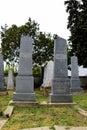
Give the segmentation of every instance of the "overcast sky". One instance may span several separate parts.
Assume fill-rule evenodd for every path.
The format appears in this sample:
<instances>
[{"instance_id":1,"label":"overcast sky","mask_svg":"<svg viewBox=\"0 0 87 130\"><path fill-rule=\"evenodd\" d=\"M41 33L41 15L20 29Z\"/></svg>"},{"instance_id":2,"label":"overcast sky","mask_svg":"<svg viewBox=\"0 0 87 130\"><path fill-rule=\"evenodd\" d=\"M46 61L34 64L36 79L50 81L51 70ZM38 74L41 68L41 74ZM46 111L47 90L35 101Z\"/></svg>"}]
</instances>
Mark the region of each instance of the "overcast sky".
<instances>
[{"instance_id":1,"label":"overcast sky","mask_svg":"<svg viewBox=\"0 0 87 130\"><path fill-rule=\"evenodd\" d=\"M17 24L15 25L20 26L26 23L27 22L29 17L31 17L31 19L36 21L39 25L40 23L40 30L44 32L50 32L52 34L56 34L63 38L68 39L70 33L67 29L67 20L68 14L66 12L66 7L64 5L64 0L0 0L0 26L6 24L9 26L13 25L11 24Z\"/></svg>"}]
</instances>

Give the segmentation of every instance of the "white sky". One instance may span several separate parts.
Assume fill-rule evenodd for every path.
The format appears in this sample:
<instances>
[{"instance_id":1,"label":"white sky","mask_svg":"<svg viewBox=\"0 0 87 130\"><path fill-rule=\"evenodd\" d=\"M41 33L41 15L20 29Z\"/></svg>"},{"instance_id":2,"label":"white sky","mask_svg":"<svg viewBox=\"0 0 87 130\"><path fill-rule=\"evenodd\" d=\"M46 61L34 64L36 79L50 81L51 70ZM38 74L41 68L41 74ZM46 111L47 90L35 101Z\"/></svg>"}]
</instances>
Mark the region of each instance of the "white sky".
<instances>
[{"instance_id":1,"label":"white sky","mask_svg":"<svg viewBox=\"0 0 87 130\"><path fill-rule=\"evenodd\" d=\"M36 21L39 25L40 23L40 30L44 32L50 32L52 34L56 34L63 38L68 39L68 37L70 34L69 30L67 30L67 19L68 15L65 10L66 10L66 7L64 5L64 0L0 0L0 26L6 24L9 26L13 25L11 24L16 24L18 26L24 25L28 20L29 17L31 17L31 19Z\"/></svg>"}]
</instances>

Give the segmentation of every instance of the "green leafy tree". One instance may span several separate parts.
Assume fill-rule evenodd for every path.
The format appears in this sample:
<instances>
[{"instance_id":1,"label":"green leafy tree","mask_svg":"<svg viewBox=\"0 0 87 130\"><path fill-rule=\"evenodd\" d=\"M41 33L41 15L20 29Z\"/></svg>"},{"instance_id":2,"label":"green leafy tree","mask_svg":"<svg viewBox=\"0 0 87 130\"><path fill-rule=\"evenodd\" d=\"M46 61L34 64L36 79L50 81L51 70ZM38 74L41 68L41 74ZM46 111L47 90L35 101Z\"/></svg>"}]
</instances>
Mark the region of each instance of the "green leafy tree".
<instances>
[{"instance_id":1,"label":"green leafy tree","mask_svg":"<svg viewBox=\"0 0 87 130\"><path fill-rule=\"evenodd\" d=\"M35 38L35 42L34 49L33 58L36 64L40 64L38 65L43 66L47 63L45 62L53 59L53 48L54 42L52 41L54 41L50 33L48 34L40 32L36 39Z\"/></svg>"},{"instance_id":2,"label":"green leafy tree","mask_svg":"<svg viewBox=\"0 0 87 130\"><path fill-rule=\"evenodd\" d=\"M19 54L20 42L20 38L22 34L26 35L28 34L33 37L36 37L37 34L35 33L38 32L39 28L39 26L36 22L31 20L31 18L29 18L28 22L23 25L19 27L15 26L17 25L12 25L12 26L8 28L5 24L5 27L1 27L1 41L2 51L4 58L4 62L5 60L7 64L11 66L12 66L17 63L18 63L19 59Z\"/></svg>"},{"instance_id":3,"label":"green leafy tree","mask_svg":"<svg viewBox=\"0 0 87 130\"><path fill-rule=\"evenodd\" d=\"M6 62L9 66L13 66L17 64L19 60L19 54L20 42L20 38L22 34L26 35L28 34L34 39L33 48L33 63L34 65L38 65L42 66L45 65L46 61L51 60L53 57L53 44L54 36L53 38L49 32L49 34L43 33L39 31L39 24L33 20L32 21L30 17L28 21L28 22L23 25L19 27L16 26L18 25L12 25L12 26L8 28L6 24L4 27L1 27L1 40L2 52L4 57L4 61L6 61Z\"/></svg>"},{"instance_id":4,"label":"green leafy tree","mask_svg":"<svg viewBox=\"0 0 87 130\"><path fill-rule=\"evenodd\" d=\"M17 26L16 25L12 25L12 27L8 29L5 27L0 27L2 28L1 37L2 42L1 43L3 56L5 61L7 62L5 63L12 65L16 62L17 62L17 59L19 55L18 51L19 49L19 38L18 40L19 36L19 31Z\"/></svg>"},{"instance_id":5,"label":"green leafy tree","mask_svg":"<svg viewBox=\"0 0 87 130\"><path fill-rule=\"evenodd\" d=\"M87 44L87 1L83 0L68 0L64 2L66 3L65 4L67 7L66 11L69 13L68 19L68 23L67 27L70 31L71 32L71 36L69 38L69 47L68 52L69 50L69 56L72 56L74 52L77 55L78 59L79 65L84 65L82 66L87 67L87 56L86 58L87 52L86 48Z\"/></svg>"}]
</instances>

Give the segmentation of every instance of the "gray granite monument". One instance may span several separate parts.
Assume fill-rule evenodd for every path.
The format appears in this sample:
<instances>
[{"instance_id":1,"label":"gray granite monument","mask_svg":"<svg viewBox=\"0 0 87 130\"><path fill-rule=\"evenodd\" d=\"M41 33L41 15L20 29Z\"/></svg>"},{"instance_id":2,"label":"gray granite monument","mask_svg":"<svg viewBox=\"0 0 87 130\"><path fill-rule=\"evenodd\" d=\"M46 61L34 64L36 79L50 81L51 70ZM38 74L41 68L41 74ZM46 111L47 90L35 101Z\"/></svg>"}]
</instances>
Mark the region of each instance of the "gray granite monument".
<instances>
[{"instance_id":1,"label":"gray granite monument","mask_svg":"<svg viewBox=\"0 0 87 130\"><path fill-rule=\"evenodd\" d=\"M82 87L81 89L80 85L79 72L78 67L78 61L76 56L75 55L71 57L71 92L78 92L82 91Z\"/></svg>"},{"instance_id":2,"label":"gray granite monument","mask_svg":"<svg viewBox=\"0 0 87 130\"><path fill-rule=\"evenodd\" d=\"M50 96L49 102L52 103L72 103L72 94L70 92L70 81L68 77L68 73L67 62L67 51L66 40L62 38L58 37L55 41L54 46L54 68L53 75L52 86L52 90Z\"/></svg>"},{"instance_id":3,"label":"gray granite monument","mask_svg":"<svg viewBox=\"0 0 87 130\"><path fill-rule=\"evenodd\" d=\"M9 70L8 75L7 86L7 90L13 90L14 88L14 80L13 71L11 70Z\"/></svg>"},{"instance_id":4,"label":"gray granite monument","mask_svg":"<svg viewBox=\"0 0 87 130\"><path fill-rule=\"evenodd\" d=\"M27 102L25 101L30 102L36 102L36 99L34 91L34 79L32 75L32 51L33 47L32 42L32 38L30 36L26 35L27 36L22 35L21 37L20 52L19 66L18 75L16 79L16 91L13 95L13 101L22 101L22 102L24 101Z\"/></svg>"},{"instance_id":5,"label":"gray granite monument","mask_svg":"<svg viewBox=\"0 0 87 130\"><path fill-rule=\"evenodd\" d=\"M3 56L1 52L1 48L0 51L0 92L2 92L6 91L5 83L4 78L4 67L3 60Z\"/></svg>"}]
</instances>

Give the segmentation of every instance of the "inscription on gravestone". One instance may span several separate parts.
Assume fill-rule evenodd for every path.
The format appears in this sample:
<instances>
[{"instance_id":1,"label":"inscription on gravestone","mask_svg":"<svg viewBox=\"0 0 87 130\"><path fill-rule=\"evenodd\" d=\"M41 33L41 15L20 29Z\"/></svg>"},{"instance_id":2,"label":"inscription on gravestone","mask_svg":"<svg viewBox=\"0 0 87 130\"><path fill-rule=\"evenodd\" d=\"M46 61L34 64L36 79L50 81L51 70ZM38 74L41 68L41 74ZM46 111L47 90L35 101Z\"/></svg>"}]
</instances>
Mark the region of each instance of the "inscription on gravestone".
<instances>
[{"instance_id":1,"label":"inscription on gravestone","mask_svg":"<svg viewBox=\"0 0 87 130\"><path fill-rule=\"evenodd\" d=\"M72 101L72 94L70 92L70 80L68 79L68 75L67 60L67 53L66 40L62 38L58 37L59 38L55 41L54 46L54 70L53 75L52 86L52 90L50 96L50 103L71 103Z\"/></svg>"}]
</instances>

